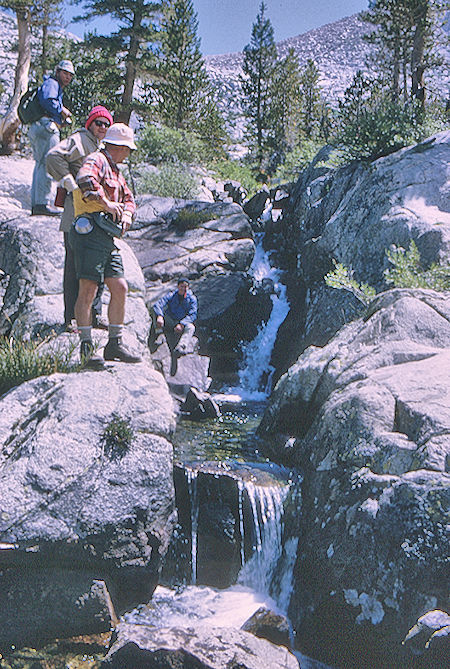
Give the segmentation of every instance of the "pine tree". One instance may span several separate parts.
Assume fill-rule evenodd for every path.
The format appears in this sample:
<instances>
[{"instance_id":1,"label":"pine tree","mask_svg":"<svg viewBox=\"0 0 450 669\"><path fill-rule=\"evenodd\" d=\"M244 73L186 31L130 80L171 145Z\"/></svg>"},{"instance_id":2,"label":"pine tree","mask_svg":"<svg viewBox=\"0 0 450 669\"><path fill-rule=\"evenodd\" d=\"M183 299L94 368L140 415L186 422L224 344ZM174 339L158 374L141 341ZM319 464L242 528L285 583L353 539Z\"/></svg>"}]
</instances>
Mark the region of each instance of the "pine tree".
<instances>
[{"instance_id":1,"label":"pine tree","mask_svg":"<svg viewBox=\"0 0 450 669\"><path fill-rule=\"evenodd\" d=\"M121 89L123 81L123 75L117 66L117 45L107 38L103 39L97 35L87 33L83 42L66 42L65 49L65 55L73 62L76 74L69 87L65 90L64 95L74 120L74 126L83 125L91 108L96 105L105 105L115 116L115 110L119 109L121 104Z\"/></svg>"},{"instance_id":2,"label":"pine tree","mask_svg":"<svg viewBox=\"0 0 450 669\"><path fill-rule=\"evenodd\" d=\"M39 52L36 59L32 57L32 65L34 77L36 81L42 80L43 75L54 67L55 62L59 62L60 58L53 58L54 41L50 31L61 27L63 22L62 9L62 0L34 0L34 7L32 15L31 29L32 35L38 37L39 47Z\"/></svg>"},{"instance_id":3,"label":"pine tree","mask_svg":"<svg viewBox=\"0 0 450 669\"><path fill-rule=\"evenodd\" d=\"M199 113L205 98L211 100L212 93L200 48L200 40L197 34L198 24L197 18L193 8L192 0L166 0L163 4L160 38L161 44L160 60L154 87L158 94L159 102L158 106L161 119L169 126L182 129L190 127Z\"/></svg>"},{"instance_id":4,"label":"pine tree","mask_svg":"<svg viewBox=\"0 0 450 669\"><path fill-rule=\"evenodd\" d=\"M298 59L293 49L290 49L286 57L277 61L274 67L271 85L270 128L270 142L272 147L271 166L272 171L279 163L283 161L287 153L292 150L299 140L301 112L301 100L300 93L301 85Z\"/></svg>"},{"instance_id":5,"label":"pine tree","mask_svg":"<svg viewBox=\"0 0 450 669\"><path fill-rule=\"evenodd\" d=\"M271 95L277 55L272 24L265 14L266 6L262 1L255 22L252 27L251 41L244 49L243 74L241 78L241 85L244 96L244 108L248 123L248 137L250 145L254 152L259 169L262 170L268 142L270 143L270 133L272 116L271 109Z\"/></svg>"},{"instance_id":6,"label":"pine tree","mask_svg":"<svg viewBox=\"0 0 450 669\"><path fill-rule=\"evenodd\" d=\"M109 16L115 19L120 27L108 37L102 36L96 41L95 36L91 37L90 42L93 47L99 47L108 43L114 46L117 54L123 54L123 60L125 64L125 72L121 102L121 107L114 120L128 122L133 108L133 91L136 79L149 50L149 45L156 41L156 30L153 20L160 8L160 3L147 0L74 0L75 4L83 5L85 12L74 20L84 21L103 16ZM102 66L100 61L96 66Z\"/></svg>"},{"instance_id":7,"label":"pine tree","mask_svg":"<svg viewBox=\"0 0 450 669\"><path fill-rule=\"evenodd\" d=\"M319 84L319 70L313 60L309 59L300 76L301 115L301 129L308 139L318 135L320 131L320 126L323 113L323 104Z\"/></svg>"},{"instance_id":8,"label":"pine tree","mask_svg":"<svg viewBox=\"0 0 450 669\"><path fill-rule=\"evenodd\" d=\"M411 95L424 101L425 93L424 73L430 67L439 63L433 51L433 28L437 17L444 15L444 11L449 8L448 0L377 0L370 4L370 9L362 14L363 20L372 24L376 29L364 38L375 47L374 52L368 63L369 66L374 67L381 79L385 79L393 100L401 96L405 102Z\"/></svg>"}]
</instances>

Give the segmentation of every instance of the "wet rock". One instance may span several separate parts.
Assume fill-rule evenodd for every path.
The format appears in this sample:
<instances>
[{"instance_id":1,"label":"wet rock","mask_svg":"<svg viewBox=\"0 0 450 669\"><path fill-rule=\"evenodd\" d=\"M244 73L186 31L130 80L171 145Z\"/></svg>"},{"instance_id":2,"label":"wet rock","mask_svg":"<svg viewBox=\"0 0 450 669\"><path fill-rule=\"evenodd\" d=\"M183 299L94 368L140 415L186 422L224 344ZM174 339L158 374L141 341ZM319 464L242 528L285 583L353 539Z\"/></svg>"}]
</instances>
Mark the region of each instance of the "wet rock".
<instances>
[{"instance_id":1,"label":"wet rock","mask_svg":"<svg viewBox=\"0 0 450 669\"><path fill-rule=\"evenodd\" d=\"M176 667L190 667L200 669L265 669L278 667L288 669L300 669L297 660L287 649L274 645L247 632L230 628L216 628L192 623L189 627L162 628L158 629L140 625L122 624L117 629L117 638L102 663L102 667L114 669L136 669L143 667L157 666L161 669L172 669Z\"/></svg>"},{"instance_id":2,"label":"wet rock","mask_svg":"<svg viewBox=\"0 0 450 669\"><path fill-rule=\"evenodd\" d=\"M96 579L96 570L88 570L48 568L42 565L39 569L37 553L29 553L27 557L22 555L16 559L22 570L26 570L26 578L15 568L4 568L4 561L14 561L0 554L0 600L1 614L0 649L5 653L11 650L11 646L19 647L25 645L30 646L67 635L68 629L73 634L108 631L118 622L105 582Z\"/></svg>"},{"instance_id":3,"label":"wet rock","mask_svg":"<svg viewBox=\"0 0 450 669\"><path fill-rule=\"evenodd\" d=\"M290 636L290 630L288 621L284 616L276 614L268 609L261 607L245 622L241 629L249 632L260 638L264 638L276 645L291 647Z\"/></svg>"},{"instance_id":4,"label":"wet rock","mask_svg":"<svg viewBox=\"0 0 450 669\"><path fill-rule=\"evenodd\" d=\"M190 388L184 402L181 406L181 410L195 420L199 420L209 418L216 418L220 416L220 410L217 404L211 396L207 393L198 391L196 388Z\"/></svg>"},{"instance_id":5,"label":"wet rock","mask_svg":"<svg viewBox=\"0 0 450 669\"><path fill-rule=\"evenodd\" d=\"M266 204L270 197L270 192L267 186L265 186L246 202L243 208L245 213L249 216L251 220L257 220L262 214L265 208Z\"/></svg>"},{"instance_id":6,"label":"wet rock","mask_svg":"<svg viewBox=\"0 0 450 669\"><path fill-rule=\"evenodd\" d=\"M320 167L320 161L326 158L327 148L320 152L292 189L281 220L272 229L272 235L265 240L277 251L278 263L289 273L288 297L292 305L296 305L300 295L300 303L292 308L290 316L280 331L281 340L277 354L277 379L309 345L323 346L344 324L362 315L363 307L349 291L328 288L322 279L333 267L333 259L353 271L355 280L372 285L379 292L387 288L384 271L391 266L385 251L393 245L408 248L412 238L420 251L422 266L427 267L433 262L450 262L450 215L448 203L448 160L450 132L446 130L418 145L407 148L367 165L355 161L337 170ZM295 338L289 336L294 329L298 332Z\"/></svg>"},{"instance_id":7,"label":"wet rock","mask_svg":"<svg viewBox=\"0 0 450 669\"><path fill-rule=\"evenodd\" d=\"M432 610L421 616L413 627L409 631L403 642L410 649L417 659L417 666L421 667L442 667L446 665L450 656L450 617L446 612L438 610Z\"/></svg>"}]
</instances>

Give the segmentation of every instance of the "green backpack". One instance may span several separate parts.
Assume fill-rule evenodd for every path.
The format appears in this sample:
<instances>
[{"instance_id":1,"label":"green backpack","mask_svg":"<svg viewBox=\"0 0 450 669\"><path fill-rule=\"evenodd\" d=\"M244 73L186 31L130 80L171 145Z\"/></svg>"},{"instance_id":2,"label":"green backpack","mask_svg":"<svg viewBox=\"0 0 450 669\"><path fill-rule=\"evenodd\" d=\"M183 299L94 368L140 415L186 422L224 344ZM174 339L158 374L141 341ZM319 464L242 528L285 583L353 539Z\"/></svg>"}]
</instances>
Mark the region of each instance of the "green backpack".
<instances>
[{"instance_id":1,"label":"green backpack","mask_svg":"<svg viewBox=\"0 0 450 669\"><path fill-rule=\"evenodd\" d=\"M38 120L43 117L45 113L38 100L37 95L38 87L33 87L35 88L28 89L26 93L21 97L18 108L18 114L20 121L24 124L30 124Z\"/></svg>"}]
</instances>

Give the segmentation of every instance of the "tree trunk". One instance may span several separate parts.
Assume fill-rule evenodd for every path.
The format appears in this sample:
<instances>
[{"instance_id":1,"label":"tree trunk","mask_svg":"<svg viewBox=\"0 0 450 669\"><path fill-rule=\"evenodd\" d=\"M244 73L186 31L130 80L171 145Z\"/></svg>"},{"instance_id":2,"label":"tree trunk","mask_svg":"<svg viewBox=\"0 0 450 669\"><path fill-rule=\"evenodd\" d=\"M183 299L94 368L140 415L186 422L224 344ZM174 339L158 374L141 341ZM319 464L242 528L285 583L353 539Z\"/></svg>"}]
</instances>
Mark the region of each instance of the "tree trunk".
<instances>
[{"instance_id":1,"label":"tree trunk","mask_svg":"<svg viewBox=\"0 0 450 669\"><path fill-rule=\"evenodd\" d=\"M28 8L16 9L16 13L18 29L18 57L15 71L14 92L7 111L4 117L0 119L0 140L1 142L0 153L4 155L10 155L14 150L16 146L16 142L15 135L20 123L17 112L20 99L28 87L28 78L31 59L30 13Z\"/></svg>"},{"instance_id":2,"label":"tree trunk","mask_svg":"<svg viewBox=\"0 0 450 669\"><path fill-rule=\"evenodd\" d=\"M424 72L425 70L424 63L425 37L426 27L429 11L428 2L421 3L416 12L412 54L411 55L411 72L412 78L411 95L421 100L423 107L425 102Z\"/></svg>"},{"instance_id":3,"label":"tree trunk","mask_svg":"<svg viewBox=\"0 0 450 669\"><path fill-rule=\"evenodd\" d=\"M122 122L128 124L130 119L134 85L136 77L136 66L140 43L139 37L137 37L142 21L142 13L134 13L133 22L133 27L131 31L130 43L125 66L125 78L124 91L122 97L122 107L115 116L115 122Z\"/></svg>"}]
</instances>

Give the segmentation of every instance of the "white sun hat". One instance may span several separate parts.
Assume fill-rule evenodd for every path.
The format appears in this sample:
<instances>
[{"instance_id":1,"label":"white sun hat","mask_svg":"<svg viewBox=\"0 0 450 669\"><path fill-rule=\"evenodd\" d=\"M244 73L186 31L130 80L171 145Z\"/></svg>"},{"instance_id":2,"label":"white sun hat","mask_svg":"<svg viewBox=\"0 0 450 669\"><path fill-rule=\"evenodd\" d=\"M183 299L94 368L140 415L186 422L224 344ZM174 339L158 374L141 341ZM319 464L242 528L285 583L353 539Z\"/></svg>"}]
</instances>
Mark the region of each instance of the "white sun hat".
<instances>
[{"instance_id":1,"label":"white sun hat","mask_svg":"<svg viewBox=\"0 0 450 669\"><path fill-rule=\"evenodd\" d=\"M124 123L113 123L107 130L106 134L103 141L110 144L129 147L131 149L138 149L134 141L134 130Z\"/></svg>"}]
</instances>

